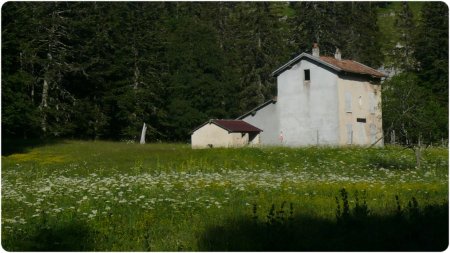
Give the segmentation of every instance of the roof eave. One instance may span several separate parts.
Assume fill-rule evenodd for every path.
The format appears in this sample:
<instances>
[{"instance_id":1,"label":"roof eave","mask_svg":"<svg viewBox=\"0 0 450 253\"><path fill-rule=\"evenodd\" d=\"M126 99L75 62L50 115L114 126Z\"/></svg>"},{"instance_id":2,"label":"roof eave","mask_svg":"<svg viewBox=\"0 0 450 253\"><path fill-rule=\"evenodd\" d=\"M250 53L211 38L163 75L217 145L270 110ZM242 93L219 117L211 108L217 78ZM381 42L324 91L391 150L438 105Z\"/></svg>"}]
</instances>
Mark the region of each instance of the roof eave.
<instances>
[{"instance_id":1,"label":"roof eave","mask_svg":"<svg viewBox=\"0 0 450 253\"><path fill-rule=\"evenodd\" d=\"M368 73L363 73L351 71L346 70L342 70L341 73L345 75L352 75L363 76L368 77L374 79L380 79L382 78L387 76L381 73L380 74L382 75L375 75Z\"/></svg>"},{"instance_id":2,"label":"roof eave","mask_svg":"<svg viewBox=\"0 0 450 253\"><path fill-rule=\"evenodd\" d=\"M367 68L374 70L374 71L379 73L379 75L376 75L368 74L372 77L376 78L380 78L387 77L387 75L378 71L379 70L376 70L362 63L356 61L352 61Z\"/></svg>"},{"instance_id":3,"label":"roof eave","mask_svg":"<svg viewBox=\"0 0 450 253\"><path fill-rule=\"evenodd\" d=\"M297 62L302 58L305 57L312 60L324 65L328 67L337 71L341 71L343 70L339 68L334 65L328 63L324 61L317 57L311 55L307 53L303 53L299 55L273 72L272 72L271 76L274 77L278 76L281 73L286 69L290 67Z\"/></svg>"},{"instance_id":4,"label":"roof eave","mask_svg":"<svg viewBox=\"0 0 450 253\"><path fill-rule=\"evenodd\" d=\"M265 102L260 105L257 106L251 110L236 118L236 120L241 120L249 115L253 112L259 111L261 109L270 104L274 104L278 101L277 100L273 98Z\"/></svg>"},{"instance_id":5,"label":"roof eave","mask_svg":"<svg viewBox=\"0 0 450 253\"><path fill-rule=\"evenodd\" d=\"M235 131L228 128L224 126L219 124L213 120L212 119L210 123L214 124L219 127L227 131L229 132L227 133L234 133L251 132L261 132L264 131L252 125L254 127L260 131ZM248 122L247 124L249 124Z\"/></svg>"},{"instance_id":6,"label":"roof eave","mask_svg":"<svg viewBox=\"0 0 450 253\"><path fill-rule=\"evenodd\" d=\"M197 127L188 133L192 134L191 135L196 131L204 126L209 123L211 123L211 120L209 120L205 122Z\"/></svg>"}]
</instances>

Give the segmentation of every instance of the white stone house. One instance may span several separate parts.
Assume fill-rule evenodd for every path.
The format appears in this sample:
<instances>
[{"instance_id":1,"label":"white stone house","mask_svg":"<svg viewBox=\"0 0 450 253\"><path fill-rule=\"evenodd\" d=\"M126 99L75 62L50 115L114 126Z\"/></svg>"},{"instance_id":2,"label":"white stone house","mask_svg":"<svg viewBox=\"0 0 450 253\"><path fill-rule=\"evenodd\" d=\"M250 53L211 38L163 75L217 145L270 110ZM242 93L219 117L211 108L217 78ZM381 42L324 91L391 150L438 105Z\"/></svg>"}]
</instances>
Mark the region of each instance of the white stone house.
<instances>
[{"instance_id":1,"label":"white stone house","mask_svg":"<svg viewBox=\"0 0 450 253\"><path fill-rule=\"evenodd\" d=\"M260 141L260 133L262 130L242 120L219 120L217 119L206 122L192 131L191 138L191 142L192 148L202 148L225 147L238 147L259 145Z\"/></svg>"},{"instance_id":2,"label":"white stone house","mask_svg":"<svg viewBox=\"0 0 450 253\"><path fill-rule=\"evenodd\" d=\"M381 80L385 75L374 69L355 61L342 59L338 49L334 57L320 56L318 46L314 45L313 54L302 53L273 72L272 75L277 78L277 97L257 107L238 118L263 130L260 137L261 145L278 145L297 146L320 145L336 146L353 145L370 145L383 146L383 138L381 111Z\"/></svg>"}]
</instances>

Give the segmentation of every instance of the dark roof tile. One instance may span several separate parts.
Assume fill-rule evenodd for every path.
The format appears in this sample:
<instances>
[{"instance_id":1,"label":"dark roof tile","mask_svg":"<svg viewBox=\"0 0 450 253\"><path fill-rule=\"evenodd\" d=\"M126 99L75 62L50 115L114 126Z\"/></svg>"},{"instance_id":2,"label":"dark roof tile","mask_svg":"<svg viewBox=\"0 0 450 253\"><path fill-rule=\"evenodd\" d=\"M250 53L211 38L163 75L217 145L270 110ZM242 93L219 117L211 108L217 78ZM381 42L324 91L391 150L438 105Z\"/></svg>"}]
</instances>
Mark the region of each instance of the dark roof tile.
<instances>
[{"instance_id":1,"label":"dark roof tile","mask_svg":"<svg viewBox=\"0 0 450 253\"><path fill-rule=\"evenodd\" d=\"M240 120L221 120L218 119L211 121L215 124L231 132L261 132L262 130L244 121Z\"/></svg>"},{"instance_id":2,"label":"dark roof tile","mask_svg":"<svg viewBox=\"0 0 450 253\"><path fill-rule=\"evenodd\" d=\"M328 56L324 56L316 57L311 55L307 53L302 53L279 68L272 73L272 76L276 77L281 73L295 64L299 61L304 58L308 58L310 60L320 63L333 69L339 72L343 72L354 73L371 76L372 77L379 78L386 77L386 75L376 70L361 63L351 60L338 60L333 57Z\"/></svg>"}]
</instances>

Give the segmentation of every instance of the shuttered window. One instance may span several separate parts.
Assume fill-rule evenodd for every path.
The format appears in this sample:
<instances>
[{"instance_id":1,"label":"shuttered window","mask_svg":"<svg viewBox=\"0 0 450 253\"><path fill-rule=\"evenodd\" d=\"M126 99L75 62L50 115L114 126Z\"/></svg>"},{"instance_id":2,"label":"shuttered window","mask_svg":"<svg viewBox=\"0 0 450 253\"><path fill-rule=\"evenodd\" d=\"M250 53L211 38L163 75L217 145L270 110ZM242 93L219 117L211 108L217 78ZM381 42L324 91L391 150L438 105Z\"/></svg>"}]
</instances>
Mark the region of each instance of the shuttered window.
<instances>
[{"instance_id":1,"label":"shuttered window","mask_svg":"<svg viewBox=\"0 0 450 253\"><path fill-rule=\"evenodd\" d=\"M369 92L369 96L370 106L369 110L371 114L375 114L376 108L377 104L376 106L376 98L374 93L373 92Z\"/></svg>"},{"instance_id":2,"label":"shuttered window","mask_svg":"<svg viewBox=\"0 0 450 253\"><path fill-rule=\"evenodd\" d=\"M353 140L353 135L352 124L348 124L346 125L347 131L347 144L352 144Z\"/></svg>"},{"instance_id":3,"label":"shuttered window","mask_svg":"<svg viewBox=\"0 0 450 253\"><path fill-rule=\"evenodd\" d=\"M375 124L371 124L370 127L371 143L373 144L376 140L376 135L377 131L376 126Z\"/></svg>"},{"instance_id":4,"label":"shuttered window","mask_svg":"<svg viewBox=\"0 0 450 253\"><path fill-rule=\"evenodd\" d=\"M346 92L345 95L345 111L348 112L352 112L352 97L350 92Z\"/></svg>"}]
</instances>

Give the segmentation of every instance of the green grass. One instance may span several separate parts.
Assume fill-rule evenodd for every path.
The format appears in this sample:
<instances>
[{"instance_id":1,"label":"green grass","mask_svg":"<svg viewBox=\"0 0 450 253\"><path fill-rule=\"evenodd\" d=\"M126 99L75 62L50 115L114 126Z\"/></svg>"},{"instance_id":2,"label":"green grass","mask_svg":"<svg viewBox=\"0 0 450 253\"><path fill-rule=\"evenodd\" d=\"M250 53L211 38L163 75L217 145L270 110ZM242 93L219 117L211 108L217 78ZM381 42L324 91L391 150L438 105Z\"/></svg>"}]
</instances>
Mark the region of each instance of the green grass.
<instances>
[{"instance_id":1,"label":"green grass","mask_svg":"<svg viewBox=\"0 0 450 253\"><path fill-rule=\"evenodd\" d=\"M397 207L395 196L399 196L400 205L406 208L413 197L417 199L420 207L448 205L448 148L430 148L425 151L421 169L415 168L415 157L411 150L391 146L381 149L355 148L258 148L193 150L187 144L148 144L144 145L113 142L61 141L26 149L2 157L2 245L7 250L62 250L141 251L150 250L159 251L232 249L226 241L217 242L217 238L213 238L217 231L228 231L227 236L240 235L236 238L228 238L236 245L236 240L247 238L240 228L252 217L254 204L257 208L259 222L266 223L266 217L272 205L280 206L284 202L293 204L293 215L310 224L322 224L326 230L330 224L336 224L336 202L340 189L345 188L349 194L349 205L354 208L357 191L360 197L364 192L371 217L390 217ZM247 248L261 249L256 245L264 243L247 241ZM238 231L230 230L231 223Z\"/></svg>"}]
</instances>

